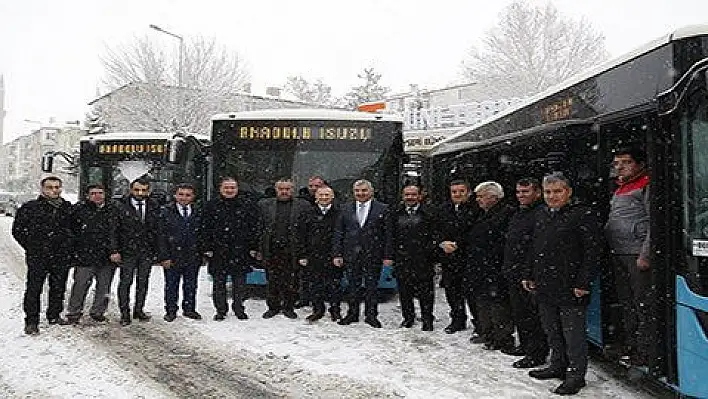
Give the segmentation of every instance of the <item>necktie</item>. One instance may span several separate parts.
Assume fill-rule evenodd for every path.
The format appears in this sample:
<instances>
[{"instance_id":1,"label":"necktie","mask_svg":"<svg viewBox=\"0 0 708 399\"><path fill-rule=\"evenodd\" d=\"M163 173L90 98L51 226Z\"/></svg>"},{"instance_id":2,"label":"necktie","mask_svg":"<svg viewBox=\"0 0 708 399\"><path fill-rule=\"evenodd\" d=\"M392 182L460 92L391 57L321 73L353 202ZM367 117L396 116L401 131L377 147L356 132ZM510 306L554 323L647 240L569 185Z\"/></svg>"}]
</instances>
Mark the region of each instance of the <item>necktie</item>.
<instances>
[{"instance_id":1,"label":"necktie","mask_svg":"<svg viewBox=\"0 0 708 399\"><path fill-rule=\"evenodd\" d=\"M321 211L323 215L326 215L327 211L327 208L325 207L321 207Z\"/></svg>"},{"instance_id":2,"label":"necktie","mask_svg":"<svg viewBox=\"0 0 708 399\"><path fill-rule=\"evenodd\" d=\"M188 219L189 215L189 210L188 206L184 205L182 205L182 215L184 219Z\"/></svg>"},{"instance_id":3,"label":"necktie","mask_svg":"<svg viewBox=\"0 0 708 399\"><path fill-rule=\"evenodd\" d=\"M360 226L363 226L365 221L366 214L365 213L365 205L366 204L362 203L358 205L357 216Z\"/></svg>"},{"instance_id":4,"label":"necktie","mask_svg":"<svg viewBox=\"0 0 708 399\"><path fill-rule=\"evenodd\" d=\"M415 211L413 207L408 207L408 214L412 216L413 214L414 216Z\"/></svg>"},{"instance_id":5,"label":"necktie","mask_svg":"<svg viewBox=\"0 0 708 399\"><path fill-rule=\"evenodd\" d=\"M137 208L137 210L141 221L145 221L144 220L143 201L138 201L136 202Z\"/></svg>"}]
</instances>

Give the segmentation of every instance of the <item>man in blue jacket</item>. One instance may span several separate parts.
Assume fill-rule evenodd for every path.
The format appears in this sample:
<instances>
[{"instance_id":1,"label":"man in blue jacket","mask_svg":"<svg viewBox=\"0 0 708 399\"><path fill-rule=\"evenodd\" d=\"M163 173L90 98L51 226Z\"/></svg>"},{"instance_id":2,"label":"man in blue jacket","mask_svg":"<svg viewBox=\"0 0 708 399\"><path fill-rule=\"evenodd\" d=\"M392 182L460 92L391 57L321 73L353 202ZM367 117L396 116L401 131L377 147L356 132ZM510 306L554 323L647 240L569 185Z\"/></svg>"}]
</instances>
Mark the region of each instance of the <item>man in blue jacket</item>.
<instances>
[{"instance_id":1,"label":"man in blue jacket","mask_svg":"<svg viewBox=\"0 0 708 399\"><path fill-rule=\"evenodd\" d=\"M180 280L182 284L182 311L184 316L188 318L198 320L202 318L196 310L196 296L198 275L201 262L201 256L198 249L198 235L200 227L200 212L194 207L195 189L192 184L179 184L175 192L175 202L162 207L158 224L158 240L159 246L158 259L164 270L165 278L165 311L164 320L171 322L177 317Z\"/></svg>"}]
</instances>

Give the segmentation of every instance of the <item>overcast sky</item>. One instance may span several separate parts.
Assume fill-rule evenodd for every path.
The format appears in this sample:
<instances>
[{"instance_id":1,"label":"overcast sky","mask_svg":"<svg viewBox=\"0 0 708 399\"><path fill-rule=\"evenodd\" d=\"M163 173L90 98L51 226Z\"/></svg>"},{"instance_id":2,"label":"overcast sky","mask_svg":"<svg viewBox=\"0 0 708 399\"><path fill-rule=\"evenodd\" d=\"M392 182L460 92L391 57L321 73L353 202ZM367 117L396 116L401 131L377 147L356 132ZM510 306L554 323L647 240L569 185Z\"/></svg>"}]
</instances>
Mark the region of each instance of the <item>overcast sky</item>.
<instances>
[{"instance_id":1,"label":"overcast sky","mask_svg":"<svg viewBox=\"0 0 708 399\"><path fill-rule=\"evenodd\" d=\"M262 94L266 86L282 86L287 76L300 74L310 79L322 78L339 96L358 83L356 75L369 65L382 74L382 83L397 91L404 91L412 82L428 88L442 87L459 78L461 62L470 46L478 44L485 31L493 26L499 13L510 1L438 0L421 1L409 0L259 0L255 1L133 0L110 1L0 0L0 71L5 81L5 142L38 126L23 120L46 121L53 116L60 120L83 120L103 73L99 58L106 47L129 42L135 36L152 35L165 46L177 46L177 40L148 28L151 23L184 36L197 35L217 38L219 42L238 51L248 63L255 93ZM563 13L575 18L586 17L606 36L606 45L612 56L617 56L681 26L708 22L708 0L551 0ZM528 0L536 4L544 4L539 0Z\"/></svg>"}]
</instances>

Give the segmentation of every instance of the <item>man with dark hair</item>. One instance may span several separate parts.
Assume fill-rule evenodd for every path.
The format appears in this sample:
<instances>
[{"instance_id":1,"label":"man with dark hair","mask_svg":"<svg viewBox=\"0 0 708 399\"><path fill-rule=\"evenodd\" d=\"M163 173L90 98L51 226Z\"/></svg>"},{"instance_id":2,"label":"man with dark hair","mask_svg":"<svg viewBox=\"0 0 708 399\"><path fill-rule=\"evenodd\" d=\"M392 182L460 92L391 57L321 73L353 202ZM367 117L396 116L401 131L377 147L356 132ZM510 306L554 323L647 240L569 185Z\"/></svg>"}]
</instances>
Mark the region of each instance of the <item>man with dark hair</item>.
<instances>
[{"instance_id":1,"label":"man with dark hair","mask_svg":"<svg viewBox=\"0 0 708 399\"><path fill-rule=\"evenodd\" d=\"M125 197L119 206L120 221L119 225L120 277L118 288L119 307L121 312L120 325L125 326L131 324L130 290L134 281L136 282L135 299L132 317L141 321L147 321L151 319L150 315L144 312L144 306L148 291L149 278L153 264L157 262L157 222L159 214L159 204L149 199L150 189L150 181L140 178L131 182L129 195Z\"/></svg>"},{"instance_id":2,"label":"man with dark hair","mask_svg":"<svg viewBox=\"0 0 708 399\"><path fill-rule=\"evenodd\" d=\"M258 251L260 240L260 213L258 207L248 200L240 197L238 182L234 177L227 176L220 179L219 189L220 195L206 203L203 208L201 226L198 242L200 251L209 259L208 271L213 277L213 292L212 297L216 312L214 320L221 321L225 319L228 309L226 282L229 276L232 282L232 310L239 320L248 320L244 305L246 274L252 270L252 262L262 257Z\"/></svg>"},{"instance_id":3,"label":"man with dark hair","mask_svg":"<svg viewBox=\"0 0 708 399\"><path fill-rule=\"evenodd\" d=\"M559 172L544 177L543 187L546 206L537 210L531 247L531 270L522 280L523 287L536 295L541 319L551 351L549 367L530 371L529 376L538 379L560 378L564 382L553 391L557 394L566 395L576 394L586 385L585 376L587 369L588 346L586 339L586 313L590 298L590 285L596 272L602 256L601 236L596 213L586 206L571 202L572 190L569 180Z\"/></svg>"},{"instance_id":4,"label":"man with dark hair","mask_svg":"<svg viewBox=\"0 0 708 399\"><path fill-rule=\"evenodd\" d=\"M411 328L415 322L414 298L418 298L422 322L422 331L432 331L434 318L433 314L434 296L434 266L437 247L437 235L435 229L435 214L430 207L421 203L421 187L412 183L405 186L402 191L403 203L395 210L395 235L396 261L394 273L398 283L399 297L403 319L400 327Z\"/></svg>"},{"instance_id":5,"label":"man with dark hair","mask_svg":"<svg viewBox=\"0 0 708 399\"><path fill-rule=\"evenodd\" d=\"M115 205L105 199L105 190L102 184L92 184L87 187L85 200L75 206L72 214L71 223L72 230L76 240L74 277L66 318L73 324L77 324L82 316L86 295L94 279L96 283L93 303L89 312L90 318L101 323L107 319L104 315L109 302L111 286L119 256L117 229L119 223L117 210Z\"/></svg>"},{"instance_id":6,"label":"man with dark hair","mask_svg":"<svg viewBox=\"0 0 708 399\"><path fill-rule=\"evenodd\" d=\"M337 324L348 325L359 321L361 298L365 299L365 322L375 329L383 327L378 319L378 302L377 291L382 265L389 266L393 265L394 250L393 245L393 237L394 231L391 214L387 205L373 199L373 187L370 181L361 179L356 181L353 185L355 201L343 207L336 225L333 247L333 265L344 269L347 281L348 309L347 315Z\"/></svg>"},{"instance_id":7,"label":"man with dark hair","mask_svg":"<svg viewBox=\"0 0 708 399\"><path fill-rule=\"evenodd\" d=\"M201 255L198 249L198 236L201 225L200 212L194 207L195 191L194 185L189 184L179 184L175 190L174 198L175 202L165 205L161 208L158 226L158 237L159 249L158 260L163 268L165 277L165 310L164 321L173 322L177 316L180 280L182 283L182 307L183 315L188 318L198 320L202 318L196 310L196 295L199 270L201 263Z\"/></svg>"},{"instance_id":8,"label":"man with dark hair","mask_svg":"<svg viewBox=\"0 0 708 399\"><path fill-rule=\"evenodd\" d=\"M516 183L516 197L519 203L518 208L509 221L504 252L503 274L508 283L513 320L516 326L520 342L520 347L506 353L514 355L525 355L525 357L513 363L514 368L530 368L545 364L548 353L548 347L545 334L541 325L536 304L532 294L523 288L521 282L525 273L529 268L528 255L535 219L534 215L538 208L543 204L541 183L534 178L523 178Z\"/></svg>"},{"instance_id":9,"label":"man with dark hair","mask_svg":"<svg viewBox=\"0 0 708 399\"><path fill-rule=\"evenodd\" d=\"M50 176L41 180L41 195L35 200L30 201L19 208L12 225L12 235L25 251L27 264L26 287L23 304L25 315L25 334L33 335L40 334L38 330L41 295L45 280L49 279L49 294L46 314L49 324L69 324L60 315L62 311L66 284L72 250L72 237L70 225L71 203L61 198L62 182L58 177Z\"/></svg>"},{"instance_id":10,"label":"man with dark hair","mask_svg":"<svg viewBox=\"0 0 708 399\"><path fill-rule=\"evenodd\" d=\"M646 366L656 357L656 337L657 331L655 314L656 296L652 286L652 273L650 259L650 228L649 176L646 169L643 151L634 147L627 147L614 152L613 167L617 176L617 188L610 202L610 211L605 231L611 250L615 273L617 294L623 310L625 345L628 351L629 363L635 366Z\"/></svg>"},{"instance_id":11,"label":"man with dark hair","mask_svg":"<svg viewBox=\"0 0 708 399\"><path fill-rule=\"evenodd\" d=\"M442 205L439 214L439 225L437 229L440 233L439 258L442 265L442 279L441 284L445 289L445 294L450 310L451 323L443 330L448 334L452 334L467 328L467 313L465 307L466 302L475 323L478 318L474 300L467 277L468 273L467 255L465 245L465 235L480 211L469 202L470 192L469 182L462 180L452 180L449 185L450 200Z\"/></svg>"},{"instance_id":12,"label":"man with dark hair","mask_svg":"<svg viewBox=\"0 0 708 399\"><path fill-rule=\"evenodd\" d=\"M294 310L298 292L298 265L296 257L296 250L299 218L302 213L310 209L310 205L307 201L293 197L293 182L287 178L282 178L275 183L276 198L270 198L262 199L259 204L263 221L263 228L261 236L261 250L267 274L267 311L263 314L263 318L271 318L282 311L284 316L293 319L298 317Z\"/></svg>"}]
</instances>

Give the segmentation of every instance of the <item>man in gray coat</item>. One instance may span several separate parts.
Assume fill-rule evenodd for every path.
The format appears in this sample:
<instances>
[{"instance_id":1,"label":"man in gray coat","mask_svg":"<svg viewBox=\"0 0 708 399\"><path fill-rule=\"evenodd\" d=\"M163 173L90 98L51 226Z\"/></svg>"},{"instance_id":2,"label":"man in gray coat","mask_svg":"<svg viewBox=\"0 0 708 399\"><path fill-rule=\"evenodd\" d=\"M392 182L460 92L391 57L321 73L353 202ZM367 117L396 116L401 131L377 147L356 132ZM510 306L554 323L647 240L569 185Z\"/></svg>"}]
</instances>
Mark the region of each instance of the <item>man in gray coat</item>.
<instances>
[{"instance_id":1,"label":"man in gray coat","mask_svg":"<svg viewBox=\"0 0 708 399\"><path fill-rule=\"evenodd\" d=\"M623 308L625 343L631 365L646 366L655 356L655 345L656 327L655 312L656 294L652 287L652 273L650 259L649 177L645 168L644 155L638 148L624 148L615 152L613 166L617 175L617 188L611 200L609 217L605 229L606 234L612 253L612 260L616 276L616 286L618 298Z\"/></svg>"}]
</instances>

